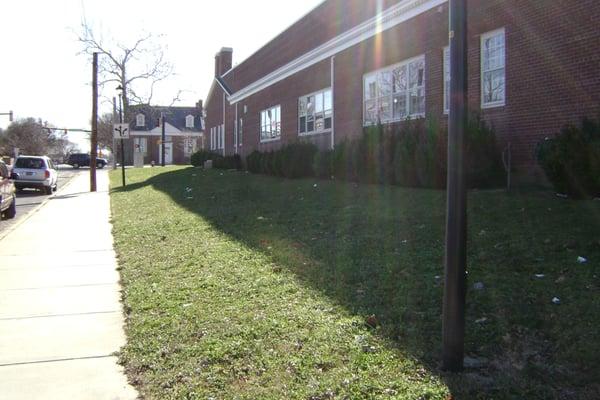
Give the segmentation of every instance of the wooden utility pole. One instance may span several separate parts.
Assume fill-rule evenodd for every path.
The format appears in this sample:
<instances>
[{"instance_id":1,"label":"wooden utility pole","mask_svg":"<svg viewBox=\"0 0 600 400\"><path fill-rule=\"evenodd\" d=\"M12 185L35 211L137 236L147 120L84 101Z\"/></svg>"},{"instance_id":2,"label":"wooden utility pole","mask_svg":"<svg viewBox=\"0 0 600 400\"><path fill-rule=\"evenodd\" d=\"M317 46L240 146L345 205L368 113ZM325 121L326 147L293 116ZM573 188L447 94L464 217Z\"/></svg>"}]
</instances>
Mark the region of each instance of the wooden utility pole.
<instances>
[{"instance_id":1,"label":"wooden utility pole","mask_svg":"<svg viewBox=\"0 0 600 400\"><path fill-rule=\"evenodd\" d=\"M97 191L96 172L97 149L98 143L97 139L98 135L98 52L93 52L93 68L92 87L93 91L92 108L92 124L90 160L90 191L93 192Z\"/></svg>"},{"instance_id":2,"label":"wooden utility pole","mask_svg":"<svg viewBox=\"0 0 600 400\"><path fill-rule=\"evenodd\" d=\"M463 370L464 354L466 281L467 194L465 172L465 132L467 125L467 19L466 0L450 0L449 36L450 40L450 97L448 151L447 210L444 299L443 304L443 369L450 371L459 371Z\"/></svg>"}]
</instances>

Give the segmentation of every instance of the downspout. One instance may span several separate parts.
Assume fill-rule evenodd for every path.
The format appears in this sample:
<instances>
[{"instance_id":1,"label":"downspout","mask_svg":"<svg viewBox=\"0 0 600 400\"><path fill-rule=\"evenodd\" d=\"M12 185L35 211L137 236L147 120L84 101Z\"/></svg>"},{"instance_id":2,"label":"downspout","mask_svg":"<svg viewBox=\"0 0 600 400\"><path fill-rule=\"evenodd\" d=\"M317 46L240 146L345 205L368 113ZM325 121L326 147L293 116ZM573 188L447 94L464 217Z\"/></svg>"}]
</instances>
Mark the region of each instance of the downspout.
<instances>
[{"instance_id":1,"label":"downspout","mask_svg":"<svg viewBox=\"0 0 600 400\"><path fill-rule=\"evenodd\" d=\"M331 133L331 150L335 149L335 56L331 56L331 74L330 72L331 79L332 104L332 110Z\"/></svg>"},{"instance_id":2,"label":"downspout","mask_svg":"<svg viewBox=\"0 0 600 400\"><path fill-rule=\"evenodd\" d=\"M223 93L223 122L222 126L223 126L222 134L223 144L222 142L223 150L223 156L227 155L226 154L226 145L225 122L226 116L225 118L226 108L226 95L227 94Z\"/></svg>"},{"instance_id":3,"label":"downspout","mask_svg":"<svg viewBox=\"0 0 600 400\"><path fill-rule=\"evenodd\" d=\"M238 105L236 102L235 107L235 113L234 132L234 142L235 152L236 156L238 154L239 140L239 132L238 123L239 125L238 118Z\"/></svg>"}]
</instances>

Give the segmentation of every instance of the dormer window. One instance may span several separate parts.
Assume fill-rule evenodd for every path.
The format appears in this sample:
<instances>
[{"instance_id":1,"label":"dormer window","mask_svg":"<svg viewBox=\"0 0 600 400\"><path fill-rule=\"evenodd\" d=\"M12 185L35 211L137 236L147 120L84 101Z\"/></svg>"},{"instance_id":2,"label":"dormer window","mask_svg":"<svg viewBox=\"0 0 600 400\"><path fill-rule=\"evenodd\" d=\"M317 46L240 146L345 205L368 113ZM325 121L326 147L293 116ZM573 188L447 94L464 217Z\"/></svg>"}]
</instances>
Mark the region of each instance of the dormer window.
<instances>
[{"instance_id":1,"label":"dormer window","mask_svg":"<svg viewBox=\"0 0 600 400\"><path fill-rule=\"evenodd\" d=\"M186 118L186 128L194 128L194 116L192 115L188 115Z\"/></svg>"},{"instance_id":2,"label":"dormer window","mask_svg":"<svg viewBox=\"0 0 600 400\"><path fill-rule=\"evenodd\" d=\"M144 127L145 125L145 116L142 114L138 114L136 117L136 126L139 127Z\"/></svg>"}]
</instances>

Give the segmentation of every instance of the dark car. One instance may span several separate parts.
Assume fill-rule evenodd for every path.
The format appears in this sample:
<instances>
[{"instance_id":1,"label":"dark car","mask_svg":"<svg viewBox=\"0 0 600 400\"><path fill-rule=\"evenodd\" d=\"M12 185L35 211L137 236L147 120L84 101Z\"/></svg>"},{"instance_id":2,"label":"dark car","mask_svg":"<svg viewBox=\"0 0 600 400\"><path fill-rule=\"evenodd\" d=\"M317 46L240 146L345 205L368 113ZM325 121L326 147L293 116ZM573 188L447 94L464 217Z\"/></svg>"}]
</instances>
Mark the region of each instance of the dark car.
<instances>
[{"instance_id":1,"label":"dark car","mask_svg":"<svg viewBox=\"0 0 600 400\"><path fill-rule=\"evenodd\" d=\"M0 160L0 215L5 218L10 219L15 217L16 213L16 198L15 194L16 190L8 169L5 163Z\"/></svg>"},{"instance_id":2,"label":"dark car","mask_svg":"<svg viewBox=\"0 0 600 400\"><path fill-rule=\"evenodd\" d=\"M89 154L81 153L74 153L69 156L67 163L75 168L84 167L89 167L91 158ZM103 158L96 158L96 167L102 169L107 165L108 161Z\"/></svg>"}]
</instances>

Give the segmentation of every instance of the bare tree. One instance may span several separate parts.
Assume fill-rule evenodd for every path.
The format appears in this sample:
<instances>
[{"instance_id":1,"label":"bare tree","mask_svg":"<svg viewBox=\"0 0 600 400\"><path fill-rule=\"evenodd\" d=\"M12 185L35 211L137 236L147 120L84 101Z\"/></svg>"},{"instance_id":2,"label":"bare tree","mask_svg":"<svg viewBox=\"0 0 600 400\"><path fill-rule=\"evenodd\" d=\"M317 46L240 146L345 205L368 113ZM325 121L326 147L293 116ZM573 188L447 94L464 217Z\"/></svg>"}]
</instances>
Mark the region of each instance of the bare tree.
<instances>
[{"instance_id":1,"label":"bare tree","mask_svg":"<svg viewBox=\"0 0 600 400\"><path fill-rule=\"evenodd\" d=\"M98 135L97 139L98 141L98 145L100 149L108 149L111 153L114 151L113 146L113 124L114 122L112 113L106 113L99 117L98 124Z\"/></svg>"},{"instance_id":2,"label":"bare tree","mask_svg":"<svg viewBox=\"0 0 600 400\"><path fill-rule=\"evenodd\" d=\"M110 83L121 86L123 90L123 111L126 116L130 104L150 104L154 95L156 85L173 74L173 67L165 58L164 50L159 42L160 36L156 36L149 33L143 35L131 44L115 43L108 43L96 35L84 19L81 26L81 31L78 35L78 40L83 46L82 54L91 55L95 52L99 53L99 85L103 86ZM179 99L180 91L174 99Z\"/></svg>"},{"instance_id":3,"label":"bare tree","mask_svg":"<svg viewBox=\"0 0 600 400\"><path fill-rule=\"evenodd\" d=\"M26 118L14 122L0 135L0 151L8 154L12 154L15 148L19 148L21 154L38 155L46 155L59 146L62 142L66 141L66 136L55 130L46 122L32 118Z\"/></svg>"}]
</instances>

